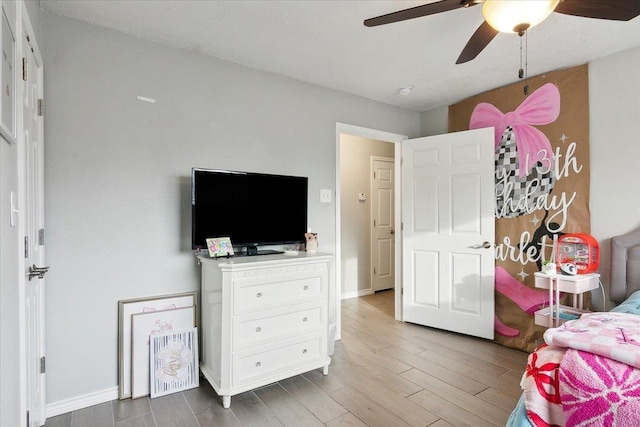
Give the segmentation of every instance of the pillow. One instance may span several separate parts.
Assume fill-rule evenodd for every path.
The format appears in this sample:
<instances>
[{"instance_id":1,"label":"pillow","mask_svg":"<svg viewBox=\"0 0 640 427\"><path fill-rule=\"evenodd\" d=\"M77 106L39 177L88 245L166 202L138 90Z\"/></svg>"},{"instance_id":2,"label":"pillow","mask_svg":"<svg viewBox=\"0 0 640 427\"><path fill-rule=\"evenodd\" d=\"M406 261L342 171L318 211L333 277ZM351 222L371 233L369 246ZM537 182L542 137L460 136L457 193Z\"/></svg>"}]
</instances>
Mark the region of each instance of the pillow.
<instances>
[{"instance_id":1,"label":"pillow","mask_svg":"<svg viewBox=\"0 0 640 427\"><path fill-rule=\"evenodd\" d=\"M611 312L628 313L640 315L640 291L636 291L627 298L624 302L610 310Z\"/></svg>"}]
</instances>

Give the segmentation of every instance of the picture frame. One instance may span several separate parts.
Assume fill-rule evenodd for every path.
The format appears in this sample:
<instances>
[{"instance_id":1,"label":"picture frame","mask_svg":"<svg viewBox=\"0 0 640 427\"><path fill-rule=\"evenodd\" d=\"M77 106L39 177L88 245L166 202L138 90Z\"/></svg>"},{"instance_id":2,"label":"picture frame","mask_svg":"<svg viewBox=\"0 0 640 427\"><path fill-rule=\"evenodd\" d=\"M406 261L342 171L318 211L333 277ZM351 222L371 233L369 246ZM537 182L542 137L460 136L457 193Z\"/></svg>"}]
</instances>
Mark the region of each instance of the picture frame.
<instances>
[{"instance_id":1,"label":"picture frame","mask_svg":"<svg viewBox=\"0 0 640 427\"><path fill-rule=\"evenodd\" d=\"M199 368L197 327L153 335L150 345L149 363L150 369L150 394L152 398L199 387Z\"/></svg>"},{"instance_id":2,"label":"picture frame","mask_svg":"<svg viewBox=\"0 0 640 427\"><path fill-rule=\"evenodd\" d=\"M149 395L150 393L150 345L155 335L176 330L189 329L195 327L195 306L133 314L131 323L132 325L132 346L131 369L131 396L133 399Z\"/></svg>"},{"instance_id":3,"label":"picture frame","mask_svg":"<svg viewBox=\"0 0 640 427\"><path fill-rule=\"evenodd\" d=\"M15 31L7 15L4 5L1 7L0 26L0 47L1 45L0 67L0 135L11 144L15 144L16 140L16 116L15 112L16 106L16 95L15 97L17 76L16 65L16 42Z\"/></svg>"},{"instance_id":4,"label":"picture frame","mask_svg":"<svg viewBox=\"0 0 640 427\"><path fill-rule=\"evenodd\" d=\"M231 241L229 237L222 237L218 238L210 238L206 239L207 246L210 258L216 258L222 256L230 256L234 255L233 247Z\"/></svg>"},{"instance_id":5,"label":"picture frame","mask_svg":"<svg viewBox=\"0 0 640 427\"><path fill-rule=\"evenodd\" d=\"M195 306L197 311L197 292L183 293L122 300L118 301L118 317L119 321L118 338L118 347L119 351L118 368L119 399L123 399L131 397L131 335L132 328L131 319L132 314L176 308Z\"/></svg>"}]
</instances>

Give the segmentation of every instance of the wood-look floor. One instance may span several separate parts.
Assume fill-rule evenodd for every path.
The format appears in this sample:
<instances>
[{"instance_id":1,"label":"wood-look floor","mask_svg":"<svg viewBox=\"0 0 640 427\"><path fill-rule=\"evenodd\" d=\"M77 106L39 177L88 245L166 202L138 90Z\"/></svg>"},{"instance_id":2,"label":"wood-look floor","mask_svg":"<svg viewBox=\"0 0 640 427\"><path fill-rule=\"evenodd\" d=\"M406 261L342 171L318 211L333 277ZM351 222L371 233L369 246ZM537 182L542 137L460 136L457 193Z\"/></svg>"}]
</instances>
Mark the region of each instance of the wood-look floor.
<instances>
[{"instance_id":1,"label":"wood-look floor","mask_svg":"<svg viewBox=\"0 0 640 427\"><path fill-rule=\"evenodd\" d=\"M176 427L243 426L257 427L288 426L296 427L317 426L387 427L404 426L504 426L521 393L519 382L526 363L526 353L497 345L489 341L395 321L393 317L393 291L383 291L373 295L342 301L343 325L342 340L336 343L328 377L317 370L232 397L231 409L223 410L221 401L206 381L202 380L199 388L154 399L144 398L109 402L52 418L46 422L45 427Z\"/></svg>"}]
</instances>

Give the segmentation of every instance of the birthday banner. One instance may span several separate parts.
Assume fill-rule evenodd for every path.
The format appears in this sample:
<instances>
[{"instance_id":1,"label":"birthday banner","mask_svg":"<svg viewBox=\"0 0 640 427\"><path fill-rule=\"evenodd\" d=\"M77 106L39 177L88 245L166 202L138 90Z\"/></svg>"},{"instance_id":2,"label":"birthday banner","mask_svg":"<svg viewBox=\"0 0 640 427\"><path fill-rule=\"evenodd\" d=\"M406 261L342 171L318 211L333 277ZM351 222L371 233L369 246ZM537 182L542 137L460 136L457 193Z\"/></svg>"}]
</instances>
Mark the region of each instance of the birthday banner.
<instances>
[{"instance_id":1,"label":"birthday banner","mask_svg":"<svg viewBox=\"0 0 640 427\"><path fill-rule=\"evenodd\" d=\"M495 216L496 220L495 253L496 262L495 277L495 341L504 345L530 352L534 349L545 328L534 324L534 312L549 305L548 291L534 288L534 273L540 270L544 262L555 258L554 248L558 238L567 233L590 233L589 192L589 132L588 67L584 65L568 69L549 73L528 79L528 95L524 94L524 81L475 96L449 107L449 132L488 127L495 128Z\"/></svg>"}]
</instances>

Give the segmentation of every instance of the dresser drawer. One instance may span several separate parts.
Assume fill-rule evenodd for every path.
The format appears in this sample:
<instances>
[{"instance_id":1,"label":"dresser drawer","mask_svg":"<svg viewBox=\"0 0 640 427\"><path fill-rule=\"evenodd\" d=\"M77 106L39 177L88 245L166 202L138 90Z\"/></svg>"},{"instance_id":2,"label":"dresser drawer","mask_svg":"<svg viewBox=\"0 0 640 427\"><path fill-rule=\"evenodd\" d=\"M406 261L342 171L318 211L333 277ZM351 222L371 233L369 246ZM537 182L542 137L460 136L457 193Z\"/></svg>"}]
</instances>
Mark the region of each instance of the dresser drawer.
<instances>
[{"instance_id":1,"label":"dresser drawer","mask_svg":"<svg viewBox=\"0 0 640 427\"><path fill-rule=\"evenodd\" d=\"M258 280L238 280L234 282L234 296L233 301L235 315L255 311L288 306L294 304L303 303L326 298L323 277L317 276L277 278L273 278Z\"/></svg>"},{"instance_id":2,"label":"dresser drawer","mask_svg":"<svg viewBox=\"0 0 640 427\"><path fill-rule=\"evenodd\" d=\"M232 381L233 387L237 387L274 376L312 363L318 362L326 358L326 338L324 334L320 333L300 337L295 340L289 340L262 347L260 351L248 350L233 354Z\"/></svg>"},{"instance_id":3,"label":"dresser drawer","mask_svg":"<svg viewBox=\"0 0 640 427\"><path fill-rule=\"evenodd\" d=\"M326 310L323 302L318 301L310 303L294 305L284 308L253 313L233 317L233 333L234 349L238 350L276 340L309 333L315 331L321 330L325 322Z\"/></svg>"}]
</instances>

